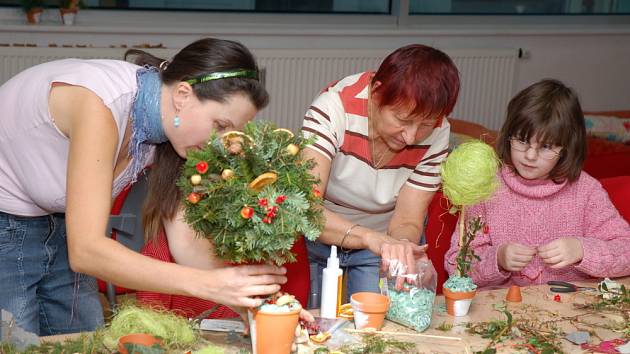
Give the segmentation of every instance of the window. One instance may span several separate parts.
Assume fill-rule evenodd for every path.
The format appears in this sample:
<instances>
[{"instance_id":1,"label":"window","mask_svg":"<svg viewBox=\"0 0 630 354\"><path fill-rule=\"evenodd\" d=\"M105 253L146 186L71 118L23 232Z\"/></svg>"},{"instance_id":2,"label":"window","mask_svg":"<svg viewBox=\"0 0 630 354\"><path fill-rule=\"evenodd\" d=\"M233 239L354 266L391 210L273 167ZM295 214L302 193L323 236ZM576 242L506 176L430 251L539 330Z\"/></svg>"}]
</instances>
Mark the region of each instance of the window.
<instances>
[{"instance_id":1,"label":"window","mask_svg":"<svg viewBox=\"0 0 630 354\"><path fill-rule=\"evenodd\" d=\"M594 14L630 14L630 0L507 0L410 0L409 15L445 14L460 15L550 15L579 14L583 15Z\"/></svg>"},{"instance_id":2,"label":"window","mask_svg":"<svg viewBox=\"0 0 630 354\"><path fill-rule=\"evenodd\" d=\"M89 9L124 9L147 10L192 10L223 11L254 12L293 13L347 13L370 14L391 14L391 0L260 0L82 0ZM23 0L0 0L0 5L19 5ZM54 0L45 0L46 5L50 7L58 7L59 1Z\"/></svg>"}]
</instances>

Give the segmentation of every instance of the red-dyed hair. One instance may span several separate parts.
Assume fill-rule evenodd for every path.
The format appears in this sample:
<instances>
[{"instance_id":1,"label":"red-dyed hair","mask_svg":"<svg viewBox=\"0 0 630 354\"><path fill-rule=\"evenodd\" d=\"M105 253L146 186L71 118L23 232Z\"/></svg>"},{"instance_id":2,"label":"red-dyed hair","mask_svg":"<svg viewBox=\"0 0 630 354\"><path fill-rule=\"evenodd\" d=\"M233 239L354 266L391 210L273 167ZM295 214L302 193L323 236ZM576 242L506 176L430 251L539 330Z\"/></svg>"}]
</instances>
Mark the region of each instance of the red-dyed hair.
<instances>
[{"instance_id":1,"label":"red-dyed hair","mask_svg":"<svg viewBox=\"0 0 630 354\"><path fill-rule=\"evenodd\" d=\"M386 57L372 79L372 84L378 81L382 84L373 90L378 105L382 107L388 106L407 110L411 109L410 115L414 117L433 118L441 118L451 113L457 100L460 86L459 73L451 58L441 51L428 46L417 44L413 44L398 49Z\"/></svg>"}]
</instances>

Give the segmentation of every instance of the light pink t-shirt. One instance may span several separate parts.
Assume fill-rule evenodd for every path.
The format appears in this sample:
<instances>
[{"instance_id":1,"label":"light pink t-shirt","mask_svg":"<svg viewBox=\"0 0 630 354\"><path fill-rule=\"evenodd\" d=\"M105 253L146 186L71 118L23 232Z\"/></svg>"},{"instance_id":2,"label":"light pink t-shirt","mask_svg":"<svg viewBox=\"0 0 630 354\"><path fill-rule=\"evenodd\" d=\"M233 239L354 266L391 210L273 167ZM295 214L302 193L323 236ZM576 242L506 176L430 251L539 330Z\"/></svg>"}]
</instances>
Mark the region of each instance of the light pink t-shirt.
<instances>
[{"instance_id":1,"label":"light pink t-shirt","mask_svg":"<svg viewBox=\"0 0 630 354\"><path fill-rule=\"evenodd\" d=\"M136 72L140 67L134 64L115 60L92 60L66 59L46 63L32 67L18 74L0 87L0 106L2 110L0 117L0 211L12 214L26 216L37 216L66 211L66 183L69 146L69 139L59 131L51 117L48 107L48 101L52 83L56 82L85 87L95 93L111 111L118 128L118 144L116 156L120 153L120 149L137 91ZM130 170L128 166L116 179L113 184L113 198L136 176L130 176ZM149 164L153 154L149 154L148 159L143 165Z\"/></svg>"}]
</instances>

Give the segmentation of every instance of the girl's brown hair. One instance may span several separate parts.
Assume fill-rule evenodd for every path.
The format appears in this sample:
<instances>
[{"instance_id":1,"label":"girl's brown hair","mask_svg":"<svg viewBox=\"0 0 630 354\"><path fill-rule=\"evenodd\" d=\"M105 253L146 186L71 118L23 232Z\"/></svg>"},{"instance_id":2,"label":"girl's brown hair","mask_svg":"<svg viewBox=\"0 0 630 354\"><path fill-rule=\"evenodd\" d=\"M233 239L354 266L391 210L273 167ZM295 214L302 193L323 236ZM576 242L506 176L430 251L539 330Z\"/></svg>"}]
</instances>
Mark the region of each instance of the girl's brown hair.
<instances>
[{"instance_id":1,"label":"girl's brown hair","mask_svg":"<svg viewBox=\"0 0 630 354\"><path fill-rule=\"evenodd\" d=\"M175 55L170 63L141 50L132 49L125 52L125 61L130 55L136 58L132 61L139 65L147 65L159 68L162 81L166 85L195 78L210 73L242 69L259 71L254 57L245 46L237 42L211 38L205 38L189 44ZM143 208L143 225L145 238L153 238L163 230L163 219L171 219L176 215L182 196L176 183L185 160L179 156L169 142L156 145L155 158L149 176L148 192ZM255 78L237 77L227 79L206 81L192 86L196 96L200 101L211 100L224 103L230 95L239 93L245 95L259 111L268 104L268 94L261 82Z\"/></svg>"},{"instance_id":2,"label":"girl's brown hair","mask_svg":"<svg viewBox=\"0 0 630 354\"><path fill-rule=\"evenodd\" d=\"M548 178L557 183L562 183L565 179L570 182L574 181L579 177L586 154L586 134L584 116L577 96L574 91L557 80L545 79L534 84L521 91L509 102L506 119L499 133L497 144L497 151L500 159L508 166L515 169L511 158L511 150L510 137L517 137L528 142L532 137L536 137L539 145L548 144L562 147L559 159L554 167L550 172Z\"/></svg>"}]
</instances>

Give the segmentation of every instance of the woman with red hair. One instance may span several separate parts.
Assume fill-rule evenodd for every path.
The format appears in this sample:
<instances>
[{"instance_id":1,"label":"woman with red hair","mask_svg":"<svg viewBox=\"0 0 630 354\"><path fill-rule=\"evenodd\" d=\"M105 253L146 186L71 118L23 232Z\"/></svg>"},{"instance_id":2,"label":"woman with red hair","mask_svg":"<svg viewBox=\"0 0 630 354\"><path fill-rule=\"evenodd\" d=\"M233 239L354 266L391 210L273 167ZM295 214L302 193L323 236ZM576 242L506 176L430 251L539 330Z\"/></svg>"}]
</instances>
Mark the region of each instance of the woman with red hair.
<instances>
[{"instance_id":1,"label":"woman with red hair","mask_svg":"<svg viewBox=\"0 0 630 354\"><path fill-rule=\"evenodd\" d=\"M414 260L424 256L425 247L419 246L428 205L440 184L440 164L447 155L450 126L445 118L452 110L457 100L460 82L457 68L445 53L424 45L415 44L400 48L387 56L376 72L364 72L346 77L326 88L314 101L305 114L302 130L306 136L316 136L316 142L304 151L305 157L316 159L317 165L312 172L322 180L318 187L324 198L326 226L318 241L308 243L309 261L318 265L320 278L330 252L330 244L340 248L340 263L348 272L347 284L348 296L360 291L378 292L379 268L395 267L413 273Z\"/></svg>"}]
</instances>

